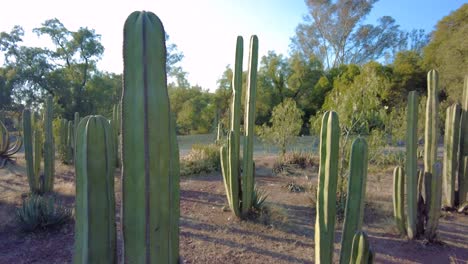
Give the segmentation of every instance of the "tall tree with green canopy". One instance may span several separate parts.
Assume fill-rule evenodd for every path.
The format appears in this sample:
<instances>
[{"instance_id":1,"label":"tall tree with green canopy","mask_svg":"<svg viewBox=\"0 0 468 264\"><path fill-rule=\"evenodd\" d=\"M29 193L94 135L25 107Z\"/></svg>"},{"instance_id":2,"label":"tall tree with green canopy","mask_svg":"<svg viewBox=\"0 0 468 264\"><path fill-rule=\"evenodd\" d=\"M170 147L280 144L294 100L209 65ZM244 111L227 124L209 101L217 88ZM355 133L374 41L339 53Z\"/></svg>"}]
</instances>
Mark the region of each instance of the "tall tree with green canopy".
<instances>
[{"instance_id":1,"label":"tall tree with green canopy","mask_svg":"<svg viewBox=\"0 0 468 264\"><path fill-rule=\"evenodd\" d=\"M309 15L305 17L304 23L298 25L296 29L296 36L292 38L292 48L305 56L309 56L313 54L319 58L327 69L337 67L343 64L362 64L369 61L381 58L385 53L389 53L401 46L406 42L406 34L400 30L393 17L385 16L378 19L378 25L366 24L362 23L373 7L377 0L339 0L333 1L311 0L305 0L309 10Z\"/></svg>"},{"instance_id":2,"label":"tall tree with green canopy","mask_svg":"<svg viewBox=\"0 0 468 264\"><path fill-rule=\"evenodd\" d=\"M467 73L468 57L468 4L465 4L458 9L438 22L435 30L432 34L430 43L424 50L424 58L427 68L433 68L439 70L440 82L440 86L446 93L451 102L459 102L462 97L462 90L464 77Z\"/></svg>"}]
</instances>

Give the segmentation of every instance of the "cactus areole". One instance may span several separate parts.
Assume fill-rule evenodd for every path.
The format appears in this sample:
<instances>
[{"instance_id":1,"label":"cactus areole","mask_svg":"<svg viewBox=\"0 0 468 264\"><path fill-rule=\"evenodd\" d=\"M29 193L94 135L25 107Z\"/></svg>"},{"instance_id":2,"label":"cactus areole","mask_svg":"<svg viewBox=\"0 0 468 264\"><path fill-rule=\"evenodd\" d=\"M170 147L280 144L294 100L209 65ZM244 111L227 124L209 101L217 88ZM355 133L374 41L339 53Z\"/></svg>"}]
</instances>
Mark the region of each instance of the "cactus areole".
<instances>
[{"instance_id":1,"label":"cactus areole","mask_svg":"<svg viewBox=\"0 0 468 264\"><path fill-rule=\"evenodd\" d=\"M122 99L122 184L123 192L122 215L124 251L124 263L177 263L179 258L179 155L174 122L170 110L166 76L166 57L165 34L162 23L154 13L144 11L131 13L124 24L124 83Z\"/></svg>"}]
</instances>

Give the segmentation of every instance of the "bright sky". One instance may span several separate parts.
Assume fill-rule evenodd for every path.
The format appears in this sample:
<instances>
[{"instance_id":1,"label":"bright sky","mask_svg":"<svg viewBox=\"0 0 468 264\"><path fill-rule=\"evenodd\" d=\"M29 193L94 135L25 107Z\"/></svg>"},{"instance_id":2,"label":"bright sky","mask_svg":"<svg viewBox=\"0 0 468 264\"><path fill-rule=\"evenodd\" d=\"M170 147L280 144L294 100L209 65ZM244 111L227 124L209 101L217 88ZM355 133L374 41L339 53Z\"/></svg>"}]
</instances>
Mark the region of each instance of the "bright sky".
<instances>
[{"instance_id":1,"label":"bright sky","mask_svg":"<svg viewBox=\"0 0 468 264\"><path fill-rule=\"evenodd\" d=\"M150 10L160 17L170 38L170 43L175 43L185 56L181 66L188 72L189 82L193 85L197 84L206 89L215 90L217 81L228 64L232 64L234 60L235 40L237 35L244 36L244 51L246 58L250 35L257 34L259 38L259 55L263 56L270 50L288 55L290 39L294 34L296 26L302 21L302 17L306 14L307 8L303 0L132 0L128 1L88 0L71 1L67 0L15 0L1 2L0 9L0 31L9 32L15 24L25 28L25 45L38 46L48 45L48 41L38 39L32 30L48 19L57 18L70 30L77 30L80 26L94 29L102 36L101 40L105 50L103 58L99 63L99 68L111 72L122 73L122 30L125 19L133 10ZM429 32L436 25L437 21L463 5L466 1L458 0L381 0L375 4L368 21L374 23L379 16L390 15L406 30L422 28Z\"/></svg>"}]
</instances>

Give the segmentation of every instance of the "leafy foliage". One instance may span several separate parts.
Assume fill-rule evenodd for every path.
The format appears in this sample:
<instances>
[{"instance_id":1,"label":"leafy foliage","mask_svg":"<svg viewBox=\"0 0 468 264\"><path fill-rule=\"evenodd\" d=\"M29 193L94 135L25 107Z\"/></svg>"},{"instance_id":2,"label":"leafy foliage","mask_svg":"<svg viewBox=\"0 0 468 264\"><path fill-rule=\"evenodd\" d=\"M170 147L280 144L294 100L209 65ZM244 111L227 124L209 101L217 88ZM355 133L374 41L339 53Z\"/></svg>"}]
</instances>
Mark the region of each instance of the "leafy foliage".
<instances>
[{"instance_id":1,"label":"leafy foliage","mask_svg":"<svg viewBox=\"0 0 468 264\"><path fill-rule=\"evenodd\" d=\"M396 49L406 43L406 34L400 30L393 17L385 16L378 19L378 25L364 24L362 22L372 9L373 5L378 0L332 1L307 0L306 3L309 9L309 14L305 19L305 23L299 24L296 30L296 35L292 40L292 47L303 55L308 56L313 55L317 56L328 69L336 67L345 64L362 64L369 61L379 59L386 53L391 53Z\"/></svg>"},{"instance_id":2,"label":"leafy foliage","mask_svg":"<svg viewBox=\"0 0 468 264\"><path fill-rule=\"evenodd\" d=\"M272 125L270 126L263 125L262 127L258 127L258 133L261 139L265 141L273 144L279 147L283 156L286 152L286 146L294 142L301 129L302 125L302 121L303 111L297 108L295 101L291 99L286 99L284 102L276 106L273 110L272 117L270 121Z\"/></svg>"},{"instance_id":3,"label":"leafy foliage","mask_svg":"<svg viewBox=\"0 0 468 264\"><path fill-rule=\"evenodd\" d=\"M437 23L436 29L432 34L430 43L424 50L424 60L428 68L434 68L439 71L440 77L441 87L443 87L451 102L459 102L462 94L463 79L466 72L466 66L468 62L468 41L467 37L468 33L468 4L464 4L460 8L444 18Z\"/></svg>"}]
</instances>

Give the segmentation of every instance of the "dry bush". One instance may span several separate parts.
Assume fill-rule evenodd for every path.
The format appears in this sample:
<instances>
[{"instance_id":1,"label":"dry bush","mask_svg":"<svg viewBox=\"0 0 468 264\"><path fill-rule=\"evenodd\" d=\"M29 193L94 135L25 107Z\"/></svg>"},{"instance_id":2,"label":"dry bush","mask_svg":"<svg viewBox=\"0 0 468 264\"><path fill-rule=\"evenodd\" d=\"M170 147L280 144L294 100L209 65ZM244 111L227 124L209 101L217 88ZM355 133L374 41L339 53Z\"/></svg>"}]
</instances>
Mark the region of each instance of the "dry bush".
<instances>
[{"instance_id":1,"label":"dry bush","mask_svg":"<svg viewBox=\"0 0 468 264\"><path fill-rule=\"evenodd\" d=\"M219 147L215 144L210 144L206 145L202 144L194 144L191 150L188 155L181 157L180 162L180 175L185 176L202 173L203 172L208 173L220 170L220 154Z\"/></svg>"}]
</instances>

